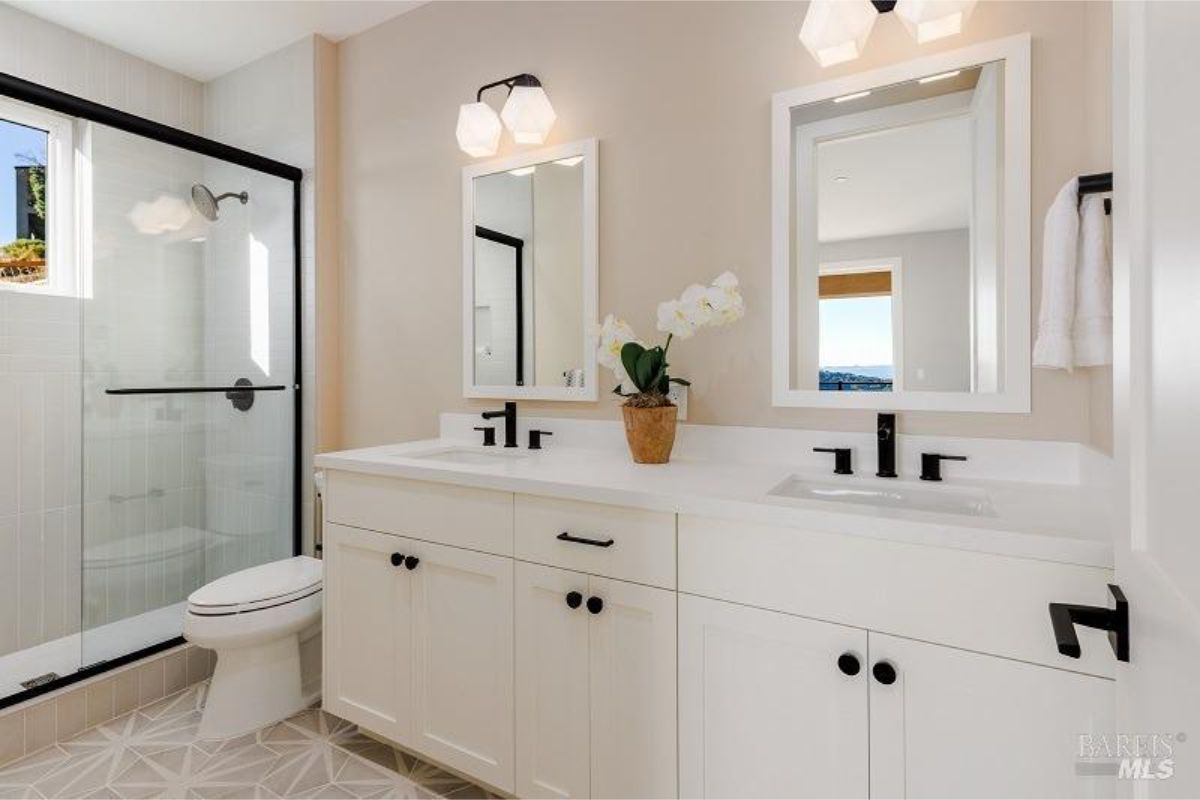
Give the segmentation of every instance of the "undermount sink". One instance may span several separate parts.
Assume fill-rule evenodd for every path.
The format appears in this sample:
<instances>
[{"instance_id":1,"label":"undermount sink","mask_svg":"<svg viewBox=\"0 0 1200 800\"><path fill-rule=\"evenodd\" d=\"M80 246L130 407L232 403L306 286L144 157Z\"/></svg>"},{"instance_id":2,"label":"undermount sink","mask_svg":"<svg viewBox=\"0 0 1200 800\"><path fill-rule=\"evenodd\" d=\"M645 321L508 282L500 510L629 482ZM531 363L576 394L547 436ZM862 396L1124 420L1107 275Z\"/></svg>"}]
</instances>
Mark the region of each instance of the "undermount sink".
<instances>
[{"instance_id":1,"label":"undermount sink","mask_svg":"<svg viewBox=\"0 0 1200 800\"><path fill-rule=\"evenodd\" d=\"M420 453L403 453L404 457L418 460L474 466L495 466L526 458L526 454L519 452L507 452L503 450L485 450L466 447L451 447Z\"/></svg>"},{"instance_id":2,"label":"undermount sink","mask_svg":"<svg viewBox=\"0 0 1200 800\"><path fill-rule=\"evenodd\" d=\"M971 487L939 486L917 486L910 483L851 478L840 481L822 481L790 476L768 492L771 496L788 498L874 506L886 508L904 508L914 510L982 517L996 516L986 491Z\"/></svg>"}]
</instances>

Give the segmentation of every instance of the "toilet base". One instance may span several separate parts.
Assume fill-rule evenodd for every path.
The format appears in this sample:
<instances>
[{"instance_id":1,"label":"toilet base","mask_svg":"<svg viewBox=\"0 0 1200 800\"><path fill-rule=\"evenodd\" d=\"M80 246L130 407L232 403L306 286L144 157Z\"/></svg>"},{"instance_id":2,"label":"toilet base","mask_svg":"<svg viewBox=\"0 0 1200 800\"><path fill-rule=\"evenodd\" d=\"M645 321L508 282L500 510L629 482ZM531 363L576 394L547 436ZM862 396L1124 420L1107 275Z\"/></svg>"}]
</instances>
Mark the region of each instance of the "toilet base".
<instances>
[{"instance_id":1,"label":"toilet base","mask_svg":"<svg viewBox=\"0 0 1200 800\"><path fill-rule=\"evenodd\" d=\"M204 740L229 738L252 732L291 716L306 707L301 685L299 634L292 634L257 645L218 649L216 666L211 680L197 735Z\"/></svg>"}]
</instances>

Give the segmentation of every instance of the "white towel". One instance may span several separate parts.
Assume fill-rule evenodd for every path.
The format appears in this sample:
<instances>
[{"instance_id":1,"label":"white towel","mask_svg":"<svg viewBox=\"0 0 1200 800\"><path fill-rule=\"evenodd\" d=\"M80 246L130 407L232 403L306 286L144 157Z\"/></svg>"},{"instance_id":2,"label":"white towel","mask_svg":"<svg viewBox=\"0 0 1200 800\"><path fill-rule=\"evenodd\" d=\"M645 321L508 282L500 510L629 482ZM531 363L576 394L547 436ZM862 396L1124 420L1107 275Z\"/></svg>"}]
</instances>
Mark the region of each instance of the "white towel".
<instances>
[{"instance_id":1,"label":"white towel","mask_svg":"<svg viewBox=\"0 0 1200 800\"><path fill-rule=\"evenodd\" d=\"M1080 235L1076 273L1075 315L1072 330L1073 362L1075 366L1088 367L1112 364L1112 274L1108 218L1105 213L1103 197L1093 194L1084 197L1080 211Z\"/></svg>"},{"instance_id":2,"label":"white towel","mask_svg":"<svg viewBox=\"0 0 1200 800\"><path fill-rule=\"evenodd\" d=\"M1076 271L1079 225L1077 178L1072 178L1061 188L1046 214L1043 235L1042 282L1042 295L1037 336L1033 352L1033 366L1038 367L1070 370L1073 364L1072 329L1075 317Z\"/></svg>"}]
</instances>

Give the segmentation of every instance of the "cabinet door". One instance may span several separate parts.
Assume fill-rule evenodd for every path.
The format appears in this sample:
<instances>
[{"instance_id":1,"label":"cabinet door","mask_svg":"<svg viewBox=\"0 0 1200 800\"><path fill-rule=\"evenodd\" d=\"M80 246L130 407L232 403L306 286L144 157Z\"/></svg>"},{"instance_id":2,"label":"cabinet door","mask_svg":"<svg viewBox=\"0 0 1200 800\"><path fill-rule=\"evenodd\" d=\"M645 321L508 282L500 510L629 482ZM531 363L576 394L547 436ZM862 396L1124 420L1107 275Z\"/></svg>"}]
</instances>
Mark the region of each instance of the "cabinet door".
<instances>
[{"instance_id":1,"label":"cabinet door","mask_svg":"<svg viewBox=\"0 0 1200 800\"><path fill-rule=\"evenodd\" d=\"M513 563L512 559L418 541L404 545L420 560L413 570L404 570L412 582L414 635L412 645L413 693L413 729L411 746L420 752L509 793L514 781Z\"/></svg>"},{"instance_id":2,"label":"cabinet door","mask_svg":"<svg viewBox=\"0 0 1200 800\"><path fill-rule=\"evenodd\" d=\"M679 598L680 794L684 797L865 797L868 792L868 691L867 634L863 630L682 594ZM860 669L856 675L846 675L837 663L844 653L857 659Z\"/></svg>"},{"instance_id":3,"label":"cabinet door","mask_svg":"<svg viewBox=\"0 0 1200 800\"><path fill-rule=\"evenodd\" d=\"M676 651L676 594L670 591L593 576L589 578L589 597L596 597L604 604L598 613L590 613L591 796L599 798L638 797L642 798L675 797L677 784Z\"/></svg>"},{"instance_id":4,"label":"cabinet door","mask_svg":"<svg viewBox=\"0 0 1200 800\"><path fill-rule=\"evenodd\" d=\"M869 650L872 665L885 661L894 668L896 679L889 686L870 678L871 791L875 797L1108 797L1114 794L1113 778L1076 774L1081 735L1113 732L1114 696L1110 680L871 632Z\"/></svg>"},{"instance_id":5,"label":"cabinet door","mask_svg":"<svg viewBox=\"0 0 1200 800\"><path fill-rule=\"evenodd\" d=\"M405 741L411 716L411 677L409 651L411 635L411 608L409 586L403 571L391 564L392 553L403 553L403 541L399 537L332 524L325 525L323 606L324 622L323 706L330 712L396 741Z\"/></svg>"},{"instance_id":6,"label":"cabinet door","mask_svg":"<svg viewBox=\"0 0 1200 800\"><path fill-rule=\"evenodd\" d=\"M584 574L520 562L516 566L516 794L520 797L588 797L590 793L589 614L583 604L571 609L567 602L567 594L578 591L581 601L588 596L588 578Z\"/></svg>"}]
</instances>

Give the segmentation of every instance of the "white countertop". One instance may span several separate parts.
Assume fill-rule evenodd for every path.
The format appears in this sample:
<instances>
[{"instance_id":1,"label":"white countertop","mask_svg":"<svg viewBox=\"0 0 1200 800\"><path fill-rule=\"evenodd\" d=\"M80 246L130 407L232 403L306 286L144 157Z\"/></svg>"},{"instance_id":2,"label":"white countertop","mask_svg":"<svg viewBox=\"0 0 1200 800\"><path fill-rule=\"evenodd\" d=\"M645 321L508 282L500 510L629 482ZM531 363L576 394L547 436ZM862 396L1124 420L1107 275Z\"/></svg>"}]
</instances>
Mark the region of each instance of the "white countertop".
<instances>
[{"instance_id":1,"label":"white countertop","mask_svg":"<svg viewBox=\"0 0 1200 800\"><path fill-rule=\"evenodd\" d=\"M556 446L550 439L544 450L484 448L473 442L443 438L316 455L315 464L321 468L689 514L717 517L1020 557L1107 568L1113 565L1112 515L1104 491L1084 485L1045 484L990 480L949 479L941 485L900 478L887 482L891 486L928 489L932 486L975 487L988 492L995 516L971 516L772 496L767 493L791 475L823 482L876 483L879 479L837 475L792 465L675 458L668 465L637 465L623 452ZM495 463L472 465L425 460L415 456L449 448L461 448L496 454Z\"/></svg>"}]
</instances>

